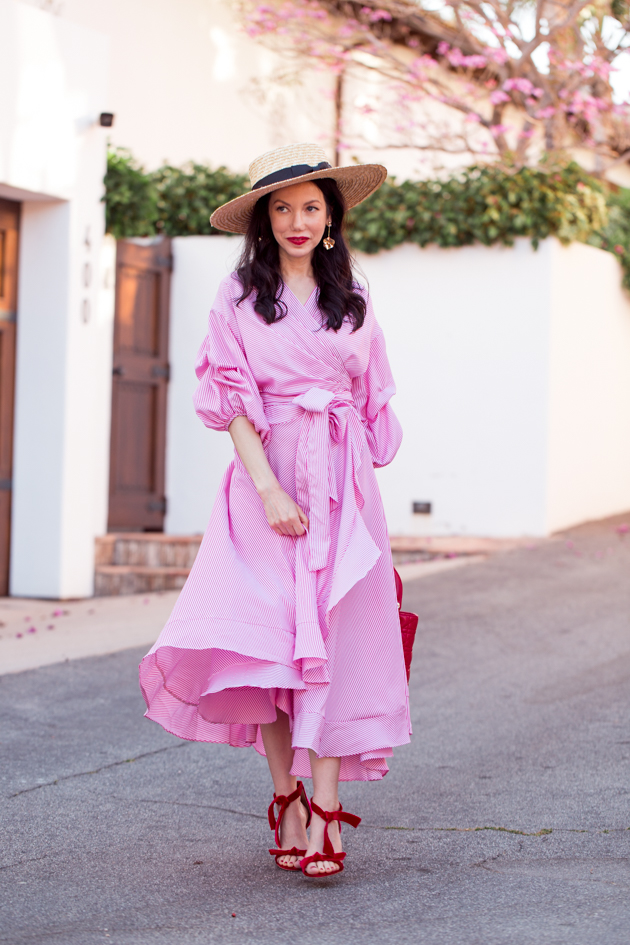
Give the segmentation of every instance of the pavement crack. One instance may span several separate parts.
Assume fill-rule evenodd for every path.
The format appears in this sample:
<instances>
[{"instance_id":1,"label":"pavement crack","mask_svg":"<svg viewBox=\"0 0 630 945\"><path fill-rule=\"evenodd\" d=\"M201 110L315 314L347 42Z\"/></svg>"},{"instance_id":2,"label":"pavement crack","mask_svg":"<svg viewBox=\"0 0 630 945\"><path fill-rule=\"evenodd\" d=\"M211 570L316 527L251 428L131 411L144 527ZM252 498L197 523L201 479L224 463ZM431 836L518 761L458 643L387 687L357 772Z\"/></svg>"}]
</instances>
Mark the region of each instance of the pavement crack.
<instances>
[{"instance_id":1,"label":"pavement crack","mask_svg":"<svg viewBox=\"0 0 630 945\"><path fill-rule=\"evenodd\" d=\"M32 863L39 862L47 858L49 854L45 854L39 857L31 858L0 866L0 871L6 870Z\"/></svg>"},{"instance_id":2,"label":"pavement crack","mask_svg":"<svg viewBox=\"0 0 630 945\"><path fill-rule=\"evenodd\" d=\"M470 865L474 868L481 868L486 871L491 872L497 874L502 872L502 871L495 869L488 865L488 860L484 860ZM492 860L496 859L496 857L493 857Z\"/></svg>"},{"instance_id":3,"label":"pavement crack","mask_svg":"<svg viewBox=\"0 0 630 945\"><path fill-rule=\"evenodd\" d=\"M193 808L202 809L207 809L267 821L267 816L246 811L238 810L215 805L204 804L166 800L139 798L133 798L131 803L140 803ZM114 800L125 801L129 801L129 798L120 798L114 795L110 795Z\"/></svg>"},{"instance_id":4,"label":"pavement crack","mask_svg":"<svg viewBox=\"0 0 630 945\"><path fill-rule=\"evenodd\" d=\"M140 754L134 757L120 760L106 764L94 769L75 773L68 775L62 776L53 780L35 785L5 796L8 800L49 786L53 786L65 781L90 775L94 775L106 770L159 754L164 752L186 747L187 743L184 742L173 746L166 746L162 748Z\"/></svg>"},{"instance_id":5,"label":"pavement crack","mask_svg":"<svg viewBox=\"0 0 630 945\"><path fill-rule=\"evenodd\" d=\"M470 832L493 831L518 835L528 837L541 837L550 835L554 831L550 828L542 828L536 832L528 832L514 828L508 828L500 826L495 826L455 827L415 827L388 825L386 826L379 825L363 824L368 829L405 831L416 832Z\"/></svg>"}]
</instances>

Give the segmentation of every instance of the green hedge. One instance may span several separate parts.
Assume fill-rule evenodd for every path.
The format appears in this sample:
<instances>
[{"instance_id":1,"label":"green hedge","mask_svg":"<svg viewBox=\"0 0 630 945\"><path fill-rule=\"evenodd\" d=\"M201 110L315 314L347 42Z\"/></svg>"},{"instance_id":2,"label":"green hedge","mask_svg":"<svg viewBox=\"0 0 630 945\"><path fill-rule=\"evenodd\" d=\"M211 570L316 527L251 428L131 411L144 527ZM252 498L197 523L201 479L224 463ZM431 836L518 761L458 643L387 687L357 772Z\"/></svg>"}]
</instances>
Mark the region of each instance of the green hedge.
<instances>
[{"instance_id":1,"label":"green hedge","mask_svg":"<svg viewBox=\"0 0 630 945\"><path fill-rule=\"evenodd\" d=\"M158 216L157 204L158 194L151 175L146 174L136 163L129 152L124 149L108 150L107 163L107 171L104 179L105 189L106 230L117 239L132 237L155 235Z\"/></svg>"},{"instance_id":2,"label":"green hedge","mask_svg":"<svg viewBox=\"0 0 630 945\"><path fill-rule=\"evenodd\" d=\"M607 200L608 220L605 226L591 234L587 241L590 244L606 250L618 256L624 271L623 285L630 290L630 190L622 188L609 194Z\"/></svg>"},{"instance_id":3,"label":"green hedge","mask_svg":"<svg viewBox=\"0 0 630 945\"><path fill-rule=\"evenodd\" d=\"M117 238L162 234L170 236L218 234L210 225L209 217L215 208L248 190L248 177L232 174L223 167L213 170L203 165L191 164L180 169L167 165L152 173L147 173L137 163L128 150L119 148L108 152L108 166L105 178L106 229Z\"/></svg>"},{"instance_id":4,"label":"green hedge","mask_svg":"<svg viewBox=\"0 0 630 945\"><path fill-rule=\"evenodd\" d=\"M371 198L360 205L349 215L349 234L351 243L356 249L371 253L406 242L414 242L422 246L432 243L445 247L463 246L478 242L488 245L499 243L512 245L517 236L529 237L535 246L544 238L554 234L564 242L586 239L607 224L605 198L598 187L574 164L548 171L526 168L510 174L494 166L473 167L450 179L397 183L389 181Z\"/></svg>"},{"instance_id":5,"label":"green hedge","mask_svg":"<svg viewBox=\"0 0 630 945\"><path fill-rule=\"evenodd\" d=\"M399 183L390 178L376 194L348 214L348 237L353 248L370 254L407 242L453 247L475 243L512 245L517 236L529 237L534 246L552 234L563 242L582 241L613 252L619 257L625 270L624 283L630 289L630 190L605 193L601 184L588 176L575 162L560 166L524 168L512 173L491 165L473 167L449 179ZM122 148L109 151L105 195L107 230L117 238L163 233L170 236L201 234L220 235L208 222L214 208L248 190L248 180L221 167L215 170L195 163L178 169L167 165L149 174Z\"/></svg>"}]
</instances>

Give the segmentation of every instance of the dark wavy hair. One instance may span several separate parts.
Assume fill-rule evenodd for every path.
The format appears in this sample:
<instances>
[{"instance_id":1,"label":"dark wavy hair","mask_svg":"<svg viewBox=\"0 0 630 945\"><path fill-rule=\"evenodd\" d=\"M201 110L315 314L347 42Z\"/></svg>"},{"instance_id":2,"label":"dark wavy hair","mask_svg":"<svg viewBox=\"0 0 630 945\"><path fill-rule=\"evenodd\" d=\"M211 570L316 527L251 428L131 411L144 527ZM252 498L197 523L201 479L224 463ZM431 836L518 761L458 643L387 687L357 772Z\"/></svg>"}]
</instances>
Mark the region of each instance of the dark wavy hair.
<instances>
[{"instance_id":1,"label":"dark wavy hair","mask_svg":"<svg viewBox=\"0 0 630 945\"><path fill-rule=\"evenodd\" d=\"M323 194L331 220L331 236L336 242L332 250L326 250L321 240L313 252L312 266L318 292L318 305L324 317L322 321L323 327L337 331L346 319L351 323L353 332L362 326L365 318L366 303L353 276L351 256L343 236L343 227L345 210L344 199L334 179L324 178L312 180ZM236 270L243 290L237 304L242 303L255 289L256 293L254 309L269 325L287 315L287 304L280 298L283 286L279 256L279 246L273 234L269 213L270 193L256 201L250 221L242 254Z\"/></svg>"}]
</instances>

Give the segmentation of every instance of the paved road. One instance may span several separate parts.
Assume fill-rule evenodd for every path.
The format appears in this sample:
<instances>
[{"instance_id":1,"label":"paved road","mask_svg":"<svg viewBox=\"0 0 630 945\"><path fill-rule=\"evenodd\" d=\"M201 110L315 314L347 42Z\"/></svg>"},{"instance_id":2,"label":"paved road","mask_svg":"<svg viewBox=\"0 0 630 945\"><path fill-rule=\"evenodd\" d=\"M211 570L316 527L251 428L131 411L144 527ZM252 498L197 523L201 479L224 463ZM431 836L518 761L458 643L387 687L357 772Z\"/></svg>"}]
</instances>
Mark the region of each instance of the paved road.
<instances>
[{"instance_id":1,"label":"paved road","mask_svg":"<svg viewBox=\"0 0 630 945\"><path fill-rule=\"evenodd\" d=\"M630 535L617 534L614 521L573 532L569 539L518 551L407 585L405 605L422 614L412 676L413 744L397 751L390 774L381 784L344 786L343 805L365 818L359 830L347 836L348 866L342 877L317 883L276 870L265 849L271 837L264 817L270 790L264 761L254 751L180 742L144 719L136 681L137 649L0 677L2 810L0 942L57 945L198 945L380 944L418 945L628 945L630 923L629 685L630 681Z\"/></svg>"}]
</instances>

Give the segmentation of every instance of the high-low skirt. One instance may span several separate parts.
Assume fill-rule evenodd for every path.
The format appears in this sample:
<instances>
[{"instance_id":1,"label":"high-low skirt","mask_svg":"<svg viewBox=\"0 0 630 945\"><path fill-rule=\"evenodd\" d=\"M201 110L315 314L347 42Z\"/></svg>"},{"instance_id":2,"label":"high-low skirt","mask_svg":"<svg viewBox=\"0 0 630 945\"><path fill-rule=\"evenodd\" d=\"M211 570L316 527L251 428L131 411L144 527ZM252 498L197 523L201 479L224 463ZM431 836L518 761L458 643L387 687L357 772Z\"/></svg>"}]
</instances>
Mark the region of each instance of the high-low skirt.
<instances>
[{"instance_id":1,"label":"high-low skirt","mask_svg":"<svg viewBox=\"0 0 630 945\"><path fill-rule=\"evenodd\" d=\"M293 775L310 778L309 748L322 757L341 756L341 780L378 780L386 774L393 747L408 743L411 731L406 678L388 534L381 499L363 428L352 405L331 403L322 407L304 400L304 405L272 403L265 407L272 430L264 449L281 485L310 517L309 534L299 538L277 535L271 529L251 479L237 455L225 473L198 556L166 626L140 666L141 687L147 706L146 716L180 738L253 747L264 755L260 724L275 721L278 708L289 716L294 754ZM308 486L318 476L327 478L324 502ZM329 426L339 435L328 437Z\"/></svg>"}]
</instances>

